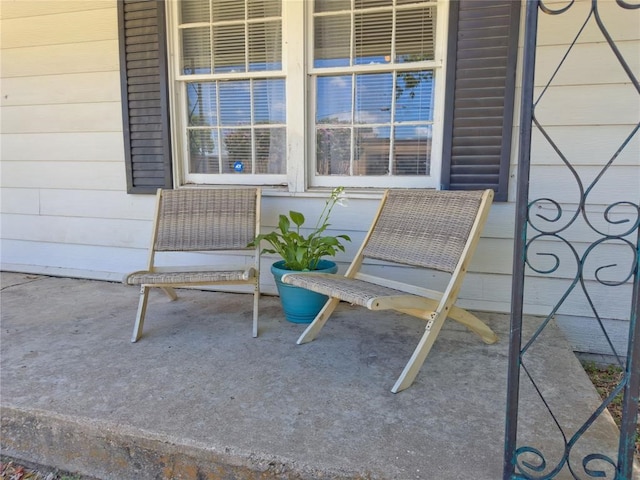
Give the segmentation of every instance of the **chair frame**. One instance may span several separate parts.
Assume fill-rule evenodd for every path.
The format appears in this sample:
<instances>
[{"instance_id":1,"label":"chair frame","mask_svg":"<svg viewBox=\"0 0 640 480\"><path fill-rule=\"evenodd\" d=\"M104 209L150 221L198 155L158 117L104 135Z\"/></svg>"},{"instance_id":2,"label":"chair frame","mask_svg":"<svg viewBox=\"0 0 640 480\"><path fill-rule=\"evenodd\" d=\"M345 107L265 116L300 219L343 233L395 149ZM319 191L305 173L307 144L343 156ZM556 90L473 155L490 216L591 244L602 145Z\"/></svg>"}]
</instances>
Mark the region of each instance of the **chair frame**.
<instances>
[{"instance_id":1,"label":"chair frame","mask_svg":"<svg viewBox=\"0 0 640 480\"><path fill-rule=\"evenodd\" d=\"M131 342L135 343L141 338L145 318L150 288L159 288L173 301L179 298L174 288L183 287L212 286L219 285L249 285L253 287L253 318L252 331L253 337L258 337L258 308L260 293L260 248L246 249L212 248L204 250L190 251L193 253L214 251L219 252L242 252L246 255L252 255L254 259L253 264L240 267L239 265L189 266L156 266L156 244L158 239L162 200L165 189L158 189L156 195L155 212L148 255L147 269L128 273L123 279L123 283L130 285L140 285L140 294L137 312ZM256 199L255 210L255 234L260 233L261 211L261 189L257 187L251 188L242 188L246 190L255 190ZM157 274L162 274L166 277L159 281L154 281L130 283L133 276L155 275L157 279ZM215 279L225 272L241 273L241 278L232 279ZM184 251L179 249L165 249L160 252L179 252ZM184 279L190 275L201 279ZM231 188L220 188L220 190L239 190ZM173 274L175 279L171 279Z\"/></svg>"},{"instance_id":2,"label":"chair frame","mask_svg":"<svg viewBox=\"0 0 640 480\"><path fill-rule=\"evenodd\" d=\"M495 333L475 315L455 305L461 286L478 243L491 206L494 194L493 190L485 190L482 194L479 207L461 255L450 277L448 284L443 292L436 291L363 273L360 270L365 258L364 251L373 233L382 213L389 194L389 189L384 194L371 226L356 255L345 273L344 277L398 290L397 294L377 296L369 300L365 306L370 310L393 310L426 320L425 331L407 364L391 390L394 394L409 387L413 382L430 351L447 317L460 323L479 336L487 344L494 344L498 339ZM297 340L297 344L309 343L316 337L339 303L341 297L329 295L329 299L313 321ZM283 276L283 283L294 284L296 277L303 275L315 275L317 274L292 273ZM312 290L311 286L303 286Z\"/></svg>"}]
</instances>

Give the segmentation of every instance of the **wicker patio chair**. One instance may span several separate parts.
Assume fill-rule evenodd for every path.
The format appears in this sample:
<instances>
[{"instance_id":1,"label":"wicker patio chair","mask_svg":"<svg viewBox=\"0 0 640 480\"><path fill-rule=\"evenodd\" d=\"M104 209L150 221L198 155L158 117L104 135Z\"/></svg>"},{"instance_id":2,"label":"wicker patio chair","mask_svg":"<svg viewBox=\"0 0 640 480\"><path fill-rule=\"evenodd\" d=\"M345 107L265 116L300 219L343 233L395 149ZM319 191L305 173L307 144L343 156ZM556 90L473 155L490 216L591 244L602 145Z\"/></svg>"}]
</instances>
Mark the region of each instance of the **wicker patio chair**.
<instances>
[{"instance_id":1,"label":"wicker patio chair","mask_svg":"<svg viewBox=\"0 0 640 480\"><path fill-rule=\"evenodd\" d=\"M147 269L126 274L122 283L140 286L140 299L131 342L136 342L142 333L149 291L153 287L159 287L173 300L178 299L174 287L186 287L216 285L249 285L253 287L253 337L258 336L258 315L260 248L247 249L246 245L254 239L260 228L260 210L261 190L257 188L199 188L195 189L165 190L159 189L157 193L156 210L149 253ZM250 265L217 266L156 266L156 253L161 252L209 252L213 251L235 251L245 258L252 257Z\"/></svg>"},{"instance_id":2,"label":"wicker patio chair","mask_svg":"<svg viewBox=\"0 0 640 480\"><path fill-rule=\"evenodd\" d=\"M392 390L396 393L410 386L426 358L446 318L452 318L480 336L484 342L490 344L497 341L497 336L489 327L474 315L454 305L485 222L493 199L493 190L477 191L387 190L384 195L373 223L352 263L344 276L312 273L293 273L285 275L281 281L330 296L323 308L297 341L299 345L315 338L341 300L373 310L395 310L426 320L426 330ZM450 273L449 281L443 293L416 286L362 273L361 267L365 258Z\"/></svg>"}]
</instances>

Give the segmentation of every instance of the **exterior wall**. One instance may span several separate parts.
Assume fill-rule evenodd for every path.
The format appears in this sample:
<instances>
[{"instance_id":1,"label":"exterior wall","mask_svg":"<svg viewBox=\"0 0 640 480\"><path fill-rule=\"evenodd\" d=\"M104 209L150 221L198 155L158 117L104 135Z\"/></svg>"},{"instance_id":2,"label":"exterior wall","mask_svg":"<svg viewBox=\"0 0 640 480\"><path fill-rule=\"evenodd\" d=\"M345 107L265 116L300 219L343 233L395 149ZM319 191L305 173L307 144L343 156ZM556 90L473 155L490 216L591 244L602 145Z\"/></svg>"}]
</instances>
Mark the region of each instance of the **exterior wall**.
<instances>
[{"instance_id":1,"label":"exterior wall","mask_svg":"<svg viewBox=\"0 0 640 480\"><path fill-rule=\"evenodd\" d=\"M127 195L123 151L116 7L115 0L78 1L2 0L1 5L1 215L2 269L18 271L119 281L124 272L144 267L154 201L152 195ZM587 28L571 62L560 71L539 111L539 118L562 143L561 147L582 175L592 179L638 120L638 105L624 72L615 66L611 52L597 32ZM510 300L517 148L514 142L509 202L495 204L461 293L460 305L479 310L508 311ZM640 185L638 136L606 174L603 184L590 195L589 212L601 216L605 207L617 199L637 201ZM534 140L531 179L532 198L548 196L560 200L569 211L576 203L576 188L553 152L538 136ZM558 63L579 24L565 15L553 18L541 17L536 81L539 89ZM337 231L350 234L354 240L346 254L338 257L343 270L354 253L375 212L379 196L362 193L351 199L349 209L336 208L330 221ZM575 273L563 265L553 280L532 272L528 276L525 303L526 313L547 315L555 303L561 286L567 285ZM263 221L265 232L277 224L277 215L294 207L312 220L320 213L326 195L310 193L298 196L294 206L288 193L264 190ZM595 323L580 321L593 315L584 298L576 294L557 312L575 345L599 353L600 346L590 341L584 329ZM616 16L610 25L637 74L640 70L637 53L640 46L637 11ZM606 312L601 313L614 328L623 332L629 315L630 287L604 289ZM371 265L371 270L383 270L393 278L420 281L410 269ZM571 230L567 237L579 250L587 248L588 231L582 227ZM597 251L599 265L614 263L622 248L610 247ZM268 293L276 291L267 268L273 259L264 257L263 290ZM604 17L617 8L615 2L602 2ZM435 274L431 280L440 283L442 278ZM604 290L591 281L590 288Z\"/></svg>"}]
</instances>

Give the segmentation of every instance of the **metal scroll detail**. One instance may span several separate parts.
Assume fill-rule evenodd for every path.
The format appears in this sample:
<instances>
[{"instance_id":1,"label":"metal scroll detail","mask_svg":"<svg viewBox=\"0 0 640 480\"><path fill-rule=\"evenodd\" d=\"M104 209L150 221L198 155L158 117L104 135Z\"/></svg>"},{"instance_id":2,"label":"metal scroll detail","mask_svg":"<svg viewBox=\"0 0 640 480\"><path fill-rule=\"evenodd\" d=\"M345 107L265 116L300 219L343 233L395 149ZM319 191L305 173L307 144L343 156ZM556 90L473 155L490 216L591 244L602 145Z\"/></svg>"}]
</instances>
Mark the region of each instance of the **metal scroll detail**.
<instances>
[{"instance_id":1,"label":"metal scroll detail","mask_svg":"<svg viewBox=\"0 0 640 480\"><path fill-rule=\"evenodd\" d=\"M632 475L640 379L640 272L640 192L627 199L616 199L602 207L602 194L597 202L590 202L617 160L640 135L640 123L632 126L620 142L611 149L614 153L600 165L591 166L589 181L581 177L582 169L574 166L555 135L537 115L560 71L571 56L585 31L598 32L626 77L634 101L640 106L640 82L615 41L599 8L606 0L591 0L582 24L547 82L534 97L534 74L539 14L559 16L572 14L576 1L553 2L553 8L543 1L529 0L527 6L523 76L523 87L516 229L513 278L510 350L504 466L504 480L529 479L549 480L559 478L629 480ZM558 312L572 295L580 295L584 300L615 360L624 372L621 380L612 392L579 428L570 431L564 428L558 413L547 398L529 354ZM574 198L561 200L545 197L530 199L530 162L533 131L553 151L564 171L565 179ZM522 342L522 314L526 271L537 276L553 276L561 270L565 281L556 303L532 335ZM517 444L519 397L522 379L530 384L549 418L549 436L556 436L560 451L550 455L539 446ZM599 452L585 453L574 448L619 394L623 394L623 411L617 456ZM621 288L631 293L627 355L617 350L604 324L606 304L600 297L607 288ZM616 0L615 4L623 15L628 11L640 8L640 3ZM571 241L571 231L577 230L587 239L578 246ZM615 261L607 261L613 257L603 252L613 247L616 251Z\"/></svg>"}]
</instances>

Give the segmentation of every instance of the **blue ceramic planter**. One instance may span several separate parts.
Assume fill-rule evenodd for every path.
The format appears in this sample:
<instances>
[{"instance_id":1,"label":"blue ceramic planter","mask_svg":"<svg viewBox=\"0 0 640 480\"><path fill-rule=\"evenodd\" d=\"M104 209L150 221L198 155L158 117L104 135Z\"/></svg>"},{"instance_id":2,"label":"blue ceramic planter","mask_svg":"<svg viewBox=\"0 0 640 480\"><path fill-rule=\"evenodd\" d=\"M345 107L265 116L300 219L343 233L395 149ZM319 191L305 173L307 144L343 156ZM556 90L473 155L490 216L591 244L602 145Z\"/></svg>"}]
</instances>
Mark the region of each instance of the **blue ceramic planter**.
<instances>
[{"instance_id":1,"label":"blue ceramic planter","mask_svg":"<svg viewBox=\"0 0 640 480\"><path fill-rule=\"evenodd\" d=\"M271 271L274 276L284 313L287 320L293 323L311 323L328 300L327 296L299 287L282 283L281 279L284 274L293 272L283 268L285 261L277 261L271 267ZM323 273L336 273L339 269L335 262L327 260L320 260L318 267L314 272Z\"/></svg>"}]
</instances>

